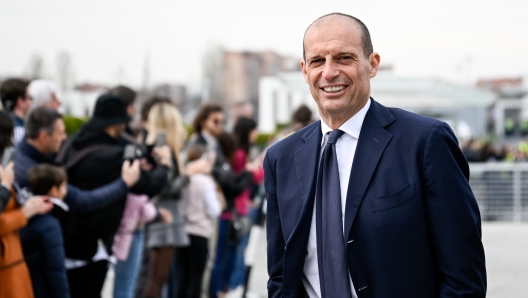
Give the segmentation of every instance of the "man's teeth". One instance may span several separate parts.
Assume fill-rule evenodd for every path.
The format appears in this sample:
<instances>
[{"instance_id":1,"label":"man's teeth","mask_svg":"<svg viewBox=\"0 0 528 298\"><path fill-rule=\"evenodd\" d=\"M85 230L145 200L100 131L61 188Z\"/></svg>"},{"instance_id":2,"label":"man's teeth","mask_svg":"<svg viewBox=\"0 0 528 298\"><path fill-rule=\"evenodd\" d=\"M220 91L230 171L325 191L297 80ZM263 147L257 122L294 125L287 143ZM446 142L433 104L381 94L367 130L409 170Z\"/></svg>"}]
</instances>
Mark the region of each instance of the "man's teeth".
<instances>
[{"instance_id":1,"label":"man's teeth","mask_svg":"<svg viewBox=\"0 0 528 298\"><path fill-rule=\"evenodd\" d=\"M344 89L346 87L342 86L335 86L331 87L327 87L323 88L325 92L338 92Z\"/></svg>"}]
</instances>

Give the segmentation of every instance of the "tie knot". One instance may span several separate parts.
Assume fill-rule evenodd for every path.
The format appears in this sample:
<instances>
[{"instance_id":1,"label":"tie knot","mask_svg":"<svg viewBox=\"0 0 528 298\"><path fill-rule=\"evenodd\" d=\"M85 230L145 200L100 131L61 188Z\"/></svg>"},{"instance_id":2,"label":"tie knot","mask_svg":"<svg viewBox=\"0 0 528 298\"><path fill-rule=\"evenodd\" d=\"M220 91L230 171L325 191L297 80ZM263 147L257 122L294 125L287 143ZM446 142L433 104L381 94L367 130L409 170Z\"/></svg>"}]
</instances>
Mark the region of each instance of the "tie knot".
<instances>
[{"instance_id":1,"label":"tie knot","mask_svg":"<svg viewBox=\"0 0 528 298\"><path fill-rule=\"evenodd\" d=\"M327 143L328 144L335 144L340 137L344 134L344 131L340 130L334 130L330 132L329 133L329 137Z\"/></svg>"}]
</instances>

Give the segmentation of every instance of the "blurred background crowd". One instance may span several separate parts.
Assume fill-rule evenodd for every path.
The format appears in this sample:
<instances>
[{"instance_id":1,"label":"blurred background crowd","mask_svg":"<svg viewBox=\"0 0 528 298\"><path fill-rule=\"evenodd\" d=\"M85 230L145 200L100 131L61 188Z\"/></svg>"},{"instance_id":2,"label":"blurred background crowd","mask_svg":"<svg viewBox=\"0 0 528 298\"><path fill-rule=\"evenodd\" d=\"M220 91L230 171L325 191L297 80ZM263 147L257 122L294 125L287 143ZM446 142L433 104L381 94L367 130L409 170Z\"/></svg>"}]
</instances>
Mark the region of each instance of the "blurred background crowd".
<instances>
[{"instance_id":1,"label":"blurred background crowd","mask_svg":"<svg viewBox=\"0 0 528 298\"><path fill-rule=\"evenodd\" d=\"M0 84L0 93L3 109L0 113L0 148L3 163L0 168L1 194L0 235L3 253L0 262L0 297L99 297L110 265L115 272L113 297L199 297L241 297L247 288L251 262L245 259L251 230L262 225L264 219L263 160L267 146L313 122L312 111L305 105L299 106L292 116L290 125L283 127L273 136L259 136L253 110L249 104L229 117L223 107L212 102L200 105L191 124L186 125L177 106L170 97L153 96L138 104L136 91L122 85L102 91L96 100L91 117L80 119L78 127L57 111L62 104L53 81L41 79L31 81L19 78L8 78Z\"/></svg>"}]
</instances>

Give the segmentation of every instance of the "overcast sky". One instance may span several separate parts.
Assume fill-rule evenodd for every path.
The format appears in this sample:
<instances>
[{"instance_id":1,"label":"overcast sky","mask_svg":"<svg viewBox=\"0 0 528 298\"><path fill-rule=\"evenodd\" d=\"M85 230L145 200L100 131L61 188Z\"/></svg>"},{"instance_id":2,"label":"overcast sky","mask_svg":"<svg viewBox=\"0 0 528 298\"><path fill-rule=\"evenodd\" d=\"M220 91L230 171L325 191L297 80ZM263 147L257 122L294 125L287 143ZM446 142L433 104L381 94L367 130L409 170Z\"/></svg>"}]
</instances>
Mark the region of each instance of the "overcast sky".
<instances>
[{"instance_id":1,"label":"overcast sky","mask_svg":"<svg viewBox=\"0 0 528 298\"><path fill-rule=\"evenodd\" d=\"M316 18L327 13L338 11L356 16L367 25L371 33L375 51L380 52L382 63L392 64L397 75L414 76L433 76L460 82L472 82L478 78L502 76L528 76L528 2L520 0L466 0L420 1L416 0L343 1L325 0L281 1L277 0L181 1L92 0L88 1L38 0L31 1L23 0L12 1L0 0L0 76L23 74L27 71L31 54L38 54L44 56L44 65L47 76L56 76L56 56L59 51L66 50L71 54L77 82L97 82L115 84L121 67L125 83L140 86L146 52L150 55L151 83L167 82L196 83L201 76L201 58L208 44L220 44L231 50L273 50L281 54L300 57L302 53L302 37L305 29Z\"/></svg>"}]
</instances>

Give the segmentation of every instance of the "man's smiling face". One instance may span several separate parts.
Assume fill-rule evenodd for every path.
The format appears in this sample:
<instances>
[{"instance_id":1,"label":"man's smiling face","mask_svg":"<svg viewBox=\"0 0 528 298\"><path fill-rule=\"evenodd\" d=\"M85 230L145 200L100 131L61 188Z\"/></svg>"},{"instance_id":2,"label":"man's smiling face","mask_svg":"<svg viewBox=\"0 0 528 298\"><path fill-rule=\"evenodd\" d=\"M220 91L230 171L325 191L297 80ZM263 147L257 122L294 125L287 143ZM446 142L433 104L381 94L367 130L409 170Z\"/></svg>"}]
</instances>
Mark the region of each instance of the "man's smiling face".
<instances>
[{"instance_id":1,"label":"man's smiling face","mask_svg":"<svg viewBox=\"0 0 528 298\"><path fill-rule=\"evenodd\" d=\"M346 120L351 117L364 106L370 95L370 79L376 75L380 57L377 53L373 53L367 58L364 53L361 42L362 33L358 25L351 20L338 19L313 25L307 32L305 36L305 58L301 62L301 66L305 80L309 84L311 93L318 105L323 120L328 117Z\"/></svg>"}]
</instances>

